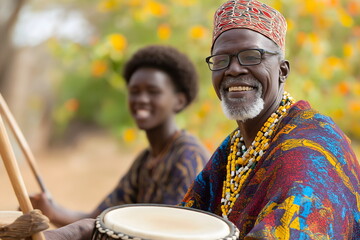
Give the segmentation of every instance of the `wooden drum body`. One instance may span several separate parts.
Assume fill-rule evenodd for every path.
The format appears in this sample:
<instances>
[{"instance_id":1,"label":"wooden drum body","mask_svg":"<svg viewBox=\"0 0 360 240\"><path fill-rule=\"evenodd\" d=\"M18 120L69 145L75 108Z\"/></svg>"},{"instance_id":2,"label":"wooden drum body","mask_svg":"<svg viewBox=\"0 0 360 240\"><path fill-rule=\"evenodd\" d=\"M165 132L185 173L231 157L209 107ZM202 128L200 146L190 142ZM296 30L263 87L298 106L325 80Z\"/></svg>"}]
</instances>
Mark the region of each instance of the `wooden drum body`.
<instances>
[{"instance_id":1,"label":"wooden drum body","mask_svg":"<svg viewBox=\"0 0 360 240\"><path fill-rule=\"evenodd\" d=\"M95 228L93 233L92 240L105 240L120 239L143 240L237 240L239 235L239 231L233 223L214 214L196 209L170 205L152 204L129 204L110 208L101 213L97 218Z\"/></svg>"}]
</instances>

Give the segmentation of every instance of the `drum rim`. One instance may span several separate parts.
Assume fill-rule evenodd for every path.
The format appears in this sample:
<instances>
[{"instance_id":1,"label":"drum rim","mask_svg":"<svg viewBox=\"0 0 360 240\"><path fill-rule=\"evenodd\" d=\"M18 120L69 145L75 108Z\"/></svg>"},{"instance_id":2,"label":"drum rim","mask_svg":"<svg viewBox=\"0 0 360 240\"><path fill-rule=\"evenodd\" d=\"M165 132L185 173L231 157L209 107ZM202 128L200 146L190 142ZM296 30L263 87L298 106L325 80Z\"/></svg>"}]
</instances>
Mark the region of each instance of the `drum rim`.
<instances>
[{"instance_id":1,"label":"drum rim","mask_svg":"<svg viewBox=\"0 0 360 240\"><path fill-rule=\"evenodd\" d=\"M138 204L125 204L117 206L115 206L105 209L96 219L94 232L101 227L106 233L107 226L105 226L103 220L105 215L109 212L116 209L128 207L139 207L144 206L149 207L167 207L171 208L184 209L201 213L214 217L223 221L227 224L230 229L229 230L230 233L228 235L221 238L219 240L225 239L229 239L229 237L234 237L234 235L238 238L239 234L239 231L235 225L227 219L223 218L222 217L210 212L199 209L188 207L181 206L177 205L161 204L153 204L149 203L149 204L140 203ZM130 239L134 238L138 239L138 237L130 235L124 233L111 230L109 234L119 234L130 237L128 238ZM141 239L144 240L150 240L148 239Z\"/></svg>"}]
</instances>

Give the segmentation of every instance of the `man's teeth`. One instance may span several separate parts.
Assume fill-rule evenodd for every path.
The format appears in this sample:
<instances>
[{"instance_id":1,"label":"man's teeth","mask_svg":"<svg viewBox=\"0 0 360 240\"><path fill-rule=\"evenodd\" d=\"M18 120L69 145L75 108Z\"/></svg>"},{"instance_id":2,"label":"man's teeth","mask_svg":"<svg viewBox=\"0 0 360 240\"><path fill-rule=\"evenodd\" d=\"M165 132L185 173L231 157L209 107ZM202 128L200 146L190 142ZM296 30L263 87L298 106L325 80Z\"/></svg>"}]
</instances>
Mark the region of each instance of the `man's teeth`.
<instances>
[{"instance_id":1,"label":"man's teeth","mask_svg":"<svg viewBox=\"0 0 360 240\"><path fill-rule=\"evenodd\" d=\"M242 91L249 91L254 89L253 87L245 86L234 86L229 88L229 92Z\"/></svg>"},{"instance_id":2,"label":"man's teeth","mask_svg":"<svg viewBox=\"0 0 360 240\"><path fill-rule=\"evenodd\" d=\"M146 110L137 110L136 115L141 118L145 118L150 116L150 111Z\"/></svg>"}]
</instances>

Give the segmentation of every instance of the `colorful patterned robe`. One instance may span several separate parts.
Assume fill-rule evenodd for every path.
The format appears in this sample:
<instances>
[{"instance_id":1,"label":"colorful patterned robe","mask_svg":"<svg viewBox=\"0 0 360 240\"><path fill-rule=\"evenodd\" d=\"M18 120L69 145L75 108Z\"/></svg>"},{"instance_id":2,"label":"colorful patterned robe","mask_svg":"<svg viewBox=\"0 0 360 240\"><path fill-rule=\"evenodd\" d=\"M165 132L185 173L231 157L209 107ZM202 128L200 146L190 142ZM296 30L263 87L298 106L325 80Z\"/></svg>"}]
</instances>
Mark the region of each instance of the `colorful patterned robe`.
<instances>
[{"instance_id":1,"label":"colorful patterned robe","mask_svg":"<svg viewBox=\"0 0 360 240\"><path fill-rule=\"evenodd\" d=\"M299 101L290 108L287 115L281 120L271 142L270 146L244 184L228 218L240 229L240 239L360 239L360 168L359 163L350 145L350 141L329 117L324 116L313 110L307 102ZM215 213L221 216L221 203L223 182L226 175L227 156L229 151L230 137L228 136L217 149L204 169L198 176L184 198L181 205L192 207Z\"/></svg>"},{"instance_id":2,"label":"colorful patterned robe","mask_svg":"<svg viewBox=\"0 0 360 240\"><path fill-rule=\"evenodd\" d=\"M150 150L146 149L139 154L126 174L120 180L118 184L99 205L97 209L101 212L110 207L124 204L145 203L168 204L174 205L179 203L196 176L203 168L209 159L209 153L200 143L195 137L183 130L177 136L174 140L170 142L166 150L159 159L157 164L150 168L146 167L150 157Z\"/></svg>"}]
</instances>

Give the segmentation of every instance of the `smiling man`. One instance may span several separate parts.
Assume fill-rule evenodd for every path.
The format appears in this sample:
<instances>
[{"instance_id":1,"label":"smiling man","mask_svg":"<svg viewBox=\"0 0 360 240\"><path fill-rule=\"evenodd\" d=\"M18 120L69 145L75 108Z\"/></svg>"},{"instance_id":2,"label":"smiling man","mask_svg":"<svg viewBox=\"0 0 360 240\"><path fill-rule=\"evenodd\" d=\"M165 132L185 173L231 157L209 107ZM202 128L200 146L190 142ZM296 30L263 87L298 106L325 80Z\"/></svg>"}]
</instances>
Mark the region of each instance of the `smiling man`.
<instances>
[{"instance_id":1,"label":"smiling man","mask_svg":"<svg viewBox=\"0 0 360 240\"><path fill-rule=\"evenodd\" d=\"M284 89L290 70L290 63L285 58L286 19L278 11L258 1L240 0L232 0L223 4L215 13L211 56L205 58L212 73L212 82L225 114L230 119L236 121L238 126L222 143L213 155L204 170L199 174L183 200L182 205L200 209L218 214L234 223L240 229L240 239L360 239L360 167L349 140L331 119L312 109L309 103L303 100L296 102Z\"/></svg>"}]
</instances>

